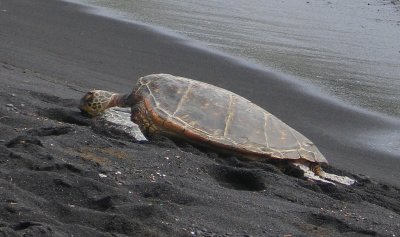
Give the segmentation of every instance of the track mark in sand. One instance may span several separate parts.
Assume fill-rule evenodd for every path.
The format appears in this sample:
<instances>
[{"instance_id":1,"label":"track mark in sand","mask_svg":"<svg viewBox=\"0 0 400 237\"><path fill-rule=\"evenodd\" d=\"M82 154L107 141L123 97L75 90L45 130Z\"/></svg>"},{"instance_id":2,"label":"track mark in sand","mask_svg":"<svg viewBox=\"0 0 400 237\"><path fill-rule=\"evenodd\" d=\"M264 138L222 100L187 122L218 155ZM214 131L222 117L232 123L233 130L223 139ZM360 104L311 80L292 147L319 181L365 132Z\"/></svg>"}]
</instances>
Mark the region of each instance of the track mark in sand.
<instances>
[{"instance_id":1,"label":"track mark in sand","mask_svg":"<svg viewBox=\"0 0 400 237\"><path fill-rule=\"evenodd\" d=\"M37 166L35 166L33 170L38 171L58 171L56 172L63 171L71 172L73 173L80 174L84 173L84 169L76 165L64 163L57 163L53 164L45 164Z\"/></svg>"},{"instance_id":2,"label":"track mark in sand","mask_svg":"<svg viewBox=\"0 0 400 237\"><path fill-rule=\"evenodd\" d=\"M309 216L308 221L311 225L312 224L318 228L314 228L314 232L325 232L332 233L331 230L334 230L347 235L356 235L377 236L377 232L370 230L364 229L360 227L350 225L346 223L338 218L337 217L325 214L320 214L322 213L316 214L314 213ZM315 233L313 234L317 234L319 233Z\"/></svg>"},{"instance_id":3,"label":"track mark in sand","mask_svg":"<svg viewBox=\"0 0 400 237\"><path fill-rule=\"evenodd\" d=\"M38 111L38 115L54 120L61 122L83 126L90 126L91 123L89 118L87 118L83 116L77 111L72 110L68 109L53 108L50 108L46 109L42 109Z\"/></svg>"},{"instance_id":4,"label":"track mark in sand","mask_svg":"<svg viewBox=\"0 0 400 237\"><path fill-rule=\"evenodd\" d=\"M77 108L79 104L79 102L78 100L70 99L64 99L56 96L43 93L39 92L30 91L29 93L34 97L41 100L41 101L49 103L54 104L65 107Z\"/></svg>"},{"instance_id":5,"label":"track mark in sand","mask_svg":"<svg viewBox=\"0 0 400 237\"><path fill-rule=\"evenodd\" d=\"M213 166L209 168L209 174L216 179L216 180L221 186L237 190L258 191L263 191L266 187L264 178L260 170L254 170L241 168L237 168L226 166Z\"/></svg>"},{"instance_id":6,"label":"track mark in sand","mask_svg":"<svg viewBox=\"0 0 400 237\"><path fill-rule=\"evenodd\" d=\"M6 147L11 148L13 148L19 145L25 146L34 145L38 146L43 147L43 145L41 141L35 137L30 136L26 136L22 135L13 139L6 144Z\"/></svg>"},{"instance_id":7,"label":"track mark in sand","mask_svg":"<svg viewBox=\"0 0 400 237\"><path fill-rule=\"evenodd\" d=\"M163 201L167 201L182 205L190 205L194 203L198 203L199 202L198 198L193 196L190 194L183 191L179 188L174 185L175 184L161 183L144 182L135 185L135 190L142 196L147 199L153 199Z\"/></svg>"},{"instance_id":8,"label":"track mark in sand","mask_svg":"<svg viewBox=\"0 0 400 237\"><path fill-rule=\"evenodd\" d=\"M34 129L29 130L28 133L29 134L33 136L37 136L41 137L46 136L57 136L64 135L68 133L73 131L73 128L68 126L60 126L58 127L46 127L42 128Z\"/></svg>"},{"instance_id":9,"label":"track mark in sand","mask_svg":"<svg viewBox=\"0 0 400 237\"><path fill-rule=\"evenodd\" d=\"M24 221L26 222L20 222L17 224L11 227L13 228L13 229L18 231L19 230L23 230L33 226L42 226L42 224L34 222L28 221Z\"/></svg>"}]
</instances>

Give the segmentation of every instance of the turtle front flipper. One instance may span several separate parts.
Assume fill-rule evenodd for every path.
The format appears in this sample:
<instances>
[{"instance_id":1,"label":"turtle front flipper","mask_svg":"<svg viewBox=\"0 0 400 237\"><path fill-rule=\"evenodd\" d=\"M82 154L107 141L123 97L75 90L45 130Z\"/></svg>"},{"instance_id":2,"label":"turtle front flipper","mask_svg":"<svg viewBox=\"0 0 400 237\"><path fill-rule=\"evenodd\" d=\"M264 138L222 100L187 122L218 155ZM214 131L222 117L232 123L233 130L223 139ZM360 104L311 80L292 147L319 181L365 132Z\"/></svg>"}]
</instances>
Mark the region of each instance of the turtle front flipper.
<instances>
[{"instance_id":1,"label":"turtle front flipper","mask_svg":"<svg viewBox=\"0 0 400 237\"><path fill-rule=\"evenodd\" d=\"M303 162L293 162L290 164L304 172L303 176L308 179L321 182L333 184L339 183L345 185L351 185L355 183L356 182L355 180L345 176L341 176L329 173L326 172L322 170L321 166L318 164L313 164L309 163L308 165Z\"/></svg>"},{"instance_id":2,"label":"turtle front flipper","mask_svg":"<svg viewBox=\"0 0 400 237\"><path fill-rule=\"evenodd\" d=\"M131 121L136 124L137 124L139 128L143 134L147 139L149 139L155 135L160 133L161 131L158 125L163 123L163 119L158 116L150 106L146 105L147 101L143 99L144 100L139 100L135 105L131 107Z\"/></svg>"}]
</instances>

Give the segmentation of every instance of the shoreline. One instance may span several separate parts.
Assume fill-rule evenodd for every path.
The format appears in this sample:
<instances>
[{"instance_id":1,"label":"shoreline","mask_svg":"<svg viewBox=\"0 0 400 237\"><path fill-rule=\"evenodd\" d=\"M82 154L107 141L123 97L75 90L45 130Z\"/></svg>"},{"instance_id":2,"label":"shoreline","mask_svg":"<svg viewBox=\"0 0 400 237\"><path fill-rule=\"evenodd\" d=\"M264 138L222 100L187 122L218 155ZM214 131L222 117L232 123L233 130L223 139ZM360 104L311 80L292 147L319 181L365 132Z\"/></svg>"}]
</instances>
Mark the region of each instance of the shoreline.
<instances>
[{"instance_id":1,"label":"shoreline","mask_svg":"<svg viewBox=\"0 0 400 237\"><path fill-rule=\"evenodd\" d=\"M321 100L275 74L251 68L221 56L190 47L178 41L139 26L84 13L79 6L59 1L45 0L39 3L28 0L5 0L0 15L0 27L6 34L0 34L0 80L3 86L0 90L0 188L3 194L0 199L0 233L43 235L109 236L113 233L129 236L183 236L228 235L281 236L285 234L315 236L334 236L349 234L391 236L400 232L400 205L398 199L400 192L400 181L397 176L400 169L400 158L386 149L380 150L366 142L379 134L388 134L400 128L399 122L340 106L329 100ZM284 174L269 164L258 162L244 162L232 157L223 158L214 153L201 151L191 146L162 139L146 143L137 143L106 129L99 129L88 119L81 116L77 107L80 98L86 90L94 88L128 92L140 76L161 72L201 80L235 92L253 101L314 141L330 163L327 171L351 176L359 180L356 185L349 187L318 184ZM375 141L382 149L388 141L382 138ZM396 133L390 140L396 140Z\"/></svg>"}]
</instances>

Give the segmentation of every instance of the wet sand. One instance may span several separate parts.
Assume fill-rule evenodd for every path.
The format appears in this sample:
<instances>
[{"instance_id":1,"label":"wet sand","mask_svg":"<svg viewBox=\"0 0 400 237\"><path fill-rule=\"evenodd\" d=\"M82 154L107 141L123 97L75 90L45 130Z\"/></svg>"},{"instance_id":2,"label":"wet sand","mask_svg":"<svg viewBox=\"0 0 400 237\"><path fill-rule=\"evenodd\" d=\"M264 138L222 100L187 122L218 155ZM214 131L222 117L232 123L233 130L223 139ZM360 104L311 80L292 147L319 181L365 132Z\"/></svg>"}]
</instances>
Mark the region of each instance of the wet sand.
<instances>
[{"instance_id":1,"label":"wet sand","mask_svg":"<svg viewBox=\"0 0 400 237\"><path fill-rule=\"evenodd\" d=\"M5 0L0 6L0 78L2 86L0 90L0 128L2 132L0 139L0 231L11 236L26 233L47 236L109 236L113 234L132 236L197 236L226 235L280 236L287 234L311 236L366 235L392 236L400 232L399 172L400 162L396 141L400 123L396 120L356 109L313 93L311 87L298 85L290 79L264 71L238 61L192 47L187 42L162 35L142 26L86 14L78 6L56 1L51 1ZM260 105L314 141L330 162L329 171L358 179L356 186L346 187L312 183L283 173L267 163L243 162L234 157L221 157L216 154L199 150L187 144L177 144L165 138L147 143L135 143L120 134L94 128L90 120L81 116L77 108L78 101L85 91L92 88L128 92L140 76L161 72L183 76L207 82L234 91Z\"/></svg>"}]
</instances>

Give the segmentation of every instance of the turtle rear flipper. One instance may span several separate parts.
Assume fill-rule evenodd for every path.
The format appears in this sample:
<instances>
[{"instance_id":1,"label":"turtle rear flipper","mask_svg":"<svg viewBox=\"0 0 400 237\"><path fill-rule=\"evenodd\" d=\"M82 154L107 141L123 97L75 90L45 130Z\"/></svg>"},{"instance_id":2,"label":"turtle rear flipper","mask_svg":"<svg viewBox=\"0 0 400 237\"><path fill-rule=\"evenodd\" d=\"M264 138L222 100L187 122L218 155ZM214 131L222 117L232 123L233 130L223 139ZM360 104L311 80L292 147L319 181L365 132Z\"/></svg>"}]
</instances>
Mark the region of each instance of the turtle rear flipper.
<instances>
[{"instance_id":1,"label":"turtle rear flipper","mask_svg":"<svg viewBox=\"0 0 400 237\"><path fill-rule=\"evenodd\" d=\"M303 177L314 181L318 181L326 183L334 184L334 185L338 183L340 184L347 185L351 185L355 183L356 181L346 176L341 176L329 173L326 172L322 170L320 166L312 168L311 170L310 166L299 162L294 162L290 164L304 172Z\"/></svg>"},{"instance_id":2,"label":"turtle rear flipper","mask_svg":"<svg viewBox=\"0 0 400 237\"><path fill-rule=\"evenodd\" d=\"M356 182L355 180L350 178L346 176L341 176L329 173L322 171L319 175L326 180L332 181L336 183L340 183L346 185L351 185L355 183Z\"/></svg>"}]
</instances>

